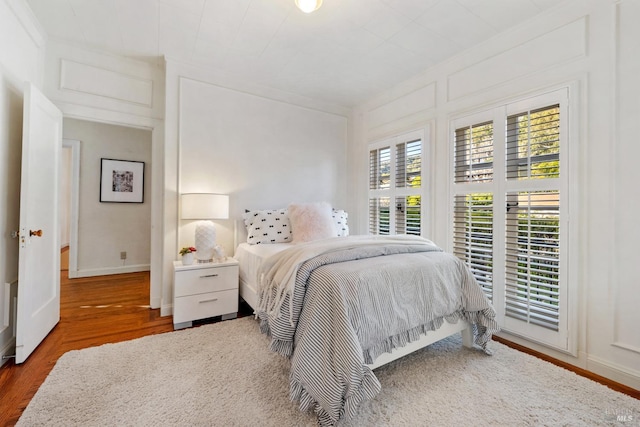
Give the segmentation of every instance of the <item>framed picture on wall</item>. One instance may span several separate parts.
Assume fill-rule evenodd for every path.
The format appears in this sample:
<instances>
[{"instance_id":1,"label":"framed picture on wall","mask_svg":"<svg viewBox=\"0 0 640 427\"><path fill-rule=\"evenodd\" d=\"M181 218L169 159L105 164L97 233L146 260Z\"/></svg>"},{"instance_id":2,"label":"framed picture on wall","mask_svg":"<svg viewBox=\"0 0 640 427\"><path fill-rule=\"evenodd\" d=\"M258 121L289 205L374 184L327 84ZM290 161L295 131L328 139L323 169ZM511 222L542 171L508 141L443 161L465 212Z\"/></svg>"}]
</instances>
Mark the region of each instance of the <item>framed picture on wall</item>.
<instances>
[{"instance_id":1,"label":"framed picture on wall","mask_svg":"<svg viewBox=\"0 0 640 427\"><path fill-rule=\"evenodd\" d=\"M143 203L144 199L144 162L123 160L119 160L102 158L101 163L100 196L100 202L127 203Z\"/></svg>"}]
</instances>

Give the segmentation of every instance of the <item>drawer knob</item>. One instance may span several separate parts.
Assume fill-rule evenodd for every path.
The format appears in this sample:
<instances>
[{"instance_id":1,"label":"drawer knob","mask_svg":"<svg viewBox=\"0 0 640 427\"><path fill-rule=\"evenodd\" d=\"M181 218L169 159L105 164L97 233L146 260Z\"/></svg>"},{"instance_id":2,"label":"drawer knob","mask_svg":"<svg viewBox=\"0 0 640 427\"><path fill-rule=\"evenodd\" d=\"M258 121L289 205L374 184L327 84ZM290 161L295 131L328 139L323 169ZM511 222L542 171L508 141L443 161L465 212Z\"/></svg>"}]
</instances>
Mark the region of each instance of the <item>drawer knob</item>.
<instances>
[{"instance_id":1,"label":"drawer knob","mask_svg":"<svg viewBox=\"0 0 640 427\"><path fill-rule=\"evenodd\" d=\"M212 274L208 275L200 276L200 278L216 277L219 275L217 274Z\"/></svg>"},{"instance_id":2,"label":"drawer knob","mask_svg":"<svg viewBox=\"0 0 640 427\"><path fill-rule=\"evenodd\" d=\"M210 298L212 299L208 299L199 301L199 303L214 302L218 300L218 298Z\"/></svg>"}]
</instances>

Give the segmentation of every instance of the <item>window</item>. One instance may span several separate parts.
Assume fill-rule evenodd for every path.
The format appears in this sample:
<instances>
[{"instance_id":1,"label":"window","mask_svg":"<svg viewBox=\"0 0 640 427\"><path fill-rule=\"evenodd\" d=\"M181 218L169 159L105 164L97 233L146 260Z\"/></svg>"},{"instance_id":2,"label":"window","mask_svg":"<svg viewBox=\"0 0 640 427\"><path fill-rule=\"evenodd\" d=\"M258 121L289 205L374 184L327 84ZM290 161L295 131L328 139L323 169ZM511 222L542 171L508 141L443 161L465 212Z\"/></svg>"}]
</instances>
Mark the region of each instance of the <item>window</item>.
<instances>
[{"instance_id":1,"label":"window","mask_svg":"<svg viewBox=\"0 0 640 427\"><path fill-rule=\"evenodd\" d=\"M568 180L566 162L567 91L563 90L502 106L453 122L453 252L466 262L486 294L493 302L503 329L560 349L568 350L568 283L566 269L568 207L564 201Z\"/></svg>"},{"instance_id":2,"label":"window","mask_svg":"<svg viewBox=\"0 0 640 427\"><path fill-rule=\"evenodd\" d=\"M423 140L421 131L395 137L371 145L369 155L369 233L374 234L406 234L421 235L423 226L422 189Z\"/></svg>"}]
</instances>

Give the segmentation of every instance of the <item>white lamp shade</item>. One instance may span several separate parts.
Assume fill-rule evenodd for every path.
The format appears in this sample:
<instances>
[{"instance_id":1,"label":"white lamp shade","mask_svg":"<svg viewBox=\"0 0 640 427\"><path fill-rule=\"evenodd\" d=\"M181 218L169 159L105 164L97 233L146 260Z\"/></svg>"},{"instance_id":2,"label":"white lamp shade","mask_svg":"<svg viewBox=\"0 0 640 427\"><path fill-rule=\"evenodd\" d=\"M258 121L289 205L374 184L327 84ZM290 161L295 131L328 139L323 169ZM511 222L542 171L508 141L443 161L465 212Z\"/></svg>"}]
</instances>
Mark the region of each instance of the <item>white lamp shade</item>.
<instances>
[{"instance_id":1,"label":"white lamp shade","mask_svg":"<svg viewBox=\"0 0 640 427\"><path fill-rule=\"evenodd\" d=\"M221 194L201 193L186 193L181 195L181 218L194 220L199 219L228 219L229 215L229 196Z\"/></svg>"}]
</instances>

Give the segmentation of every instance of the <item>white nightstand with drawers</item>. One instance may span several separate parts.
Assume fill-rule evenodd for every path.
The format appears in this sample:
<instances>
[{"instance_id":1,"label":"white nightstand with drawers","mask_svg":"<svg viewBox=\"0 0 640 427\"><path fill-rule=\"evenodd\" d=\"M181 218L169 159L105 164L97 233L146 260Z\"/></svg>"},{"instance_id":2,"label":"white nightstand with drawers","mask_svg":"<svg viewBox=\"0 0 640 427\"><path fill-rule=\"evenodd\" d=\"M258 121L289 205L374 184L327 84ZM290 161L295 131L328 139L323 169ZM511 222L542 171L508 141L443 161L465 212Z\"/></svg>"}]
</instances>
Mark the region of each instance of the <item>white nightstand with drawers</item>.
<instances>
[{"instance_id":1,"label":"white nightstand with drawers","mask_svg":"<svg viewBox=\"0 0 640 427\"><path fill-rule=\"evenodd\" d=\"M222 320L231 319L237 317L239 293L239 274L238 261L232 258L227 258L227 260L219 263L211 263L183 265L181 261L174 261L174 285L173 316L174 330L192 326L193 321L222 315Z\"/></svg>"}]
</instances>

